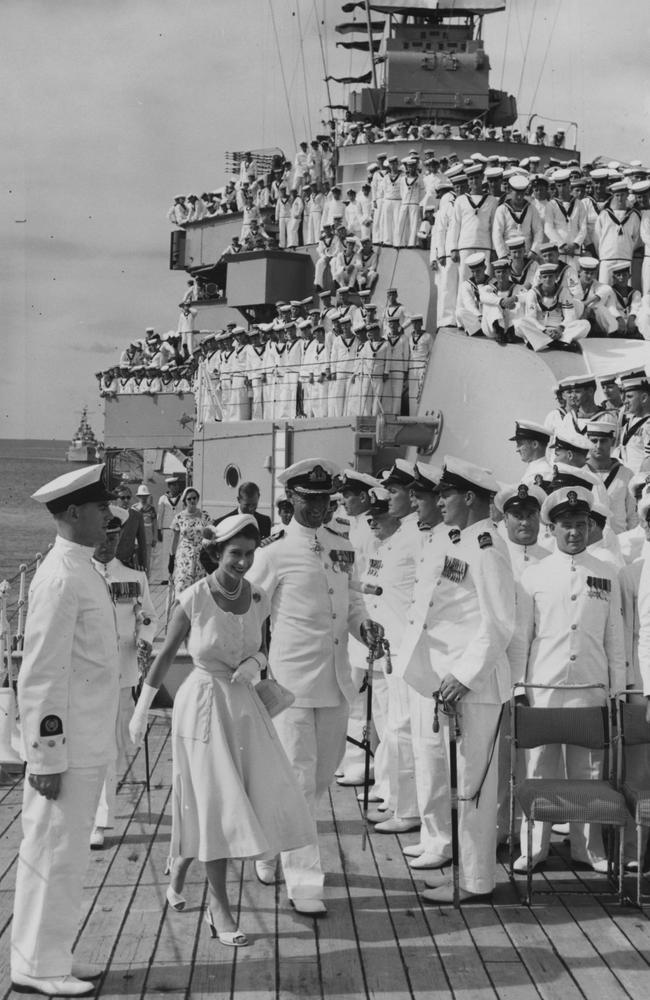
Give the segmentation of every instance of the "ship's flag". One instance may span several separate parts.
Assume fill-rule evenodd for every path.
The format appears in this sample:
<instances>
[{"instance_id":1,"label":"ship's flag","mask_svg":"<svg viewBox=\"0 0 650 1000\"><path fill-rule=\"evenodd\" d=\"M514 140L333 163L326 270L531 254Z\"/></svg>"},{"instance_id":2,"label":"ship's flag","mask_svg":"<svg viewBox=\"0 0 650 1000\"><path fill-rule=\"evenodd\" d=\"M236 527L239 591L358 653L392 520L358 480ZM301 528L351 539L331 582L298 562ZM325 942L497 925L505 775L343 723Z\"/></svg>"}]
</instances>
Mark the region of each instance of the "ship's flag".
<instances>
[{"instance_id":1,"label":"ship's flag","mask_svg":"<svg viewBox=\"0 0 650 1000\"><path fill-rule=\"evenodd\" d=\"M354 22L352 23L346 23L335 26L335 32L342 34L347 34L355 32L362 32L367 33L368 29L366 22ZM375 21L371 23L371 29L372 33L377 34L383 33L385 26L385 21Z\"/></svg>"},{"instance_id":2,"label":"ship's flag","mask_svg":"<svg viewBox=\"0 0 650 1000\"><path fill-rule=\"evenodd\" d=\"M370 41L353 41L351 42L337 42L335 47L342 47L348 50L352 49L360 51L369 52L370 50ZM376 53L379 49L381 43L379 39L373 39L372 44L372 51Z\"/></svg>"},{"instance_id":3,"label":"ship's flag","mask_svg":"<svg viewBox=\"0 0 650 1000\"><path fill-rule=\"evenodd\" d=\"M328 76L324 79L327 81L331 81L343 84L364 83L370 83L372 79L372 73L370 70L369 72L360 76L338 78L333 76Z\"/></svg>"}]
</instances>

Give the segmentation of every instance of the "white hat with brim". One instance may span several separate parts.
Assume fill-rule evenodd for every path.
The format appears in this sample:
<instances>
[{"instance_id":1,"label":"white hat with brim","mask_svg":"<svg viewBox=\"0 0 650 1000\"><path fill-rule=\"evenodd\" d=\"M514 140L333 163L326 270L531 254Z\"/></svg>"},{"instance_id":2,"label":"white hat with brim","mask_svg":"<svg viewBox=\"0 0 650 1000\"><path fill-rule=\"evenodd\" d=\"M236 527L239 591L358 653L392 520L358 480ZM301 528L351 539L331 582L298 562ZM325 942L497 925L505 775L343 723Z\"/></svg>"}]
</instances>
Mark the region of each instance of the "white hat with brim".
<instances>
[{"instance_id":1,"label":"white hat with brim","mask_svg":"<svg viewBox=\"0 0 650 1000\"><path fill-rule=\"evenodd\" d=\"M218 543L223 542L241 533L243 529L249 526L254 527L259 533L259 528L256 520L251 514L236 514L225 518L218 523L212 530L212 536L214 541Z\"/></svg>"},{"instance_id":2,"label":"white hat with brim","mask_svg":"<svg viewBox=\"0 0 650 1000\"><path fill-rule=\"evenodd\" d=\"M445 456L440 486L441 490L448 488L471 491L476 489L487 494L496 494L499 489L499 485L491 470L483 468L453 456Z\"/></svg>"},{"instance_id":3,"label":"white hat with brim","mask_svg":"<svg viewBox=\"0 0 650 1000\"><path fill-rule=\"evenodd\" d=\"M590 491L580 486L569 486L556 490L546 498L542 507L541 515L542 521L546 524L552 524L558 517L568 513L589 513L593 506L593 498Z\"/></svg>"},{"instance_id":4,"label":"white hat with brim","mask_svg":"<svg viewBox=\"0 0 650 1000\"><path fill-rule=\"evenodd\" d=\"M73 505L80 506L86 503L96 503L109 501L113 498L106 485L104 465L95 465L63 474L40 488L32 495L32 499L47 506L48 510L53 514L61 513Z\"/></svg>"},{"instance_id":5,"label":"white hat with brim","mask_svg":"<svg viewBox=\"0 0 650 1000\"><path fill-rule=\"evenodd\" d=\"M494 499L494 504L502 514L513 508L536 505L540 511L545 503L547 496L544 490L536 485L521 482L516 484L508 485L499 490Z\"/></svg>"},{"instance_id":6,"label":"white hat with brim","mask_svg":"<svg viewBox=\"0 0 650 1000\"><path fill-rule=\"evenodd\" d=\"M278 482L288 491L292 491L300 495L307 496L322 494L332 495L335 491L334 477L340 473L339 467L328 459L322 458L300 460L285 469L277 477Z\"/></svg>"}]
</instances>

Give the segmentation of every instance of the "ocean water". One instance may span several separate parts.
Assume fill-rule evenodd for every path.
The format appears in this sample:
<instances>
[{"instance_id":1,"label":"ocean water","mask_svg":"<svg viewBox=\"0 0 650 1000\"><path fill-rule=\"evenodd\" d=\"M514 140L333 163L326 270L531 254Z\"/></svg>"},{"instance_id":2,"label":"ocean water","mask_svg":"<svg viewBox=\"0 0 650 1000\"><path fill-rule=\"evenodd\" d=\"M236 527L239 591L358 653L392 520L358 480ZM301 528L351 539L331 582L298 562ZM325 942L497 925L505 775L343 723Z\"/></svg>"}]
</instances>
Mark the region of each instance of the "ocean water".
<instances>
[{"instance_id":1,"label":"ocean water","mask_svg":"<svg viewBox=\"0 0 650 1000\"><path fill-rule=\"evenodd\" d=\"M10 579L16 574L21 563L31 561L37 552L45 553L55 536L53 519L44 506L30 499L31 494L48 481L76 467L65 461L65 454L70 442L55 440L28 440L0 439L0 580Z\"/></svg>"}]
</instances>

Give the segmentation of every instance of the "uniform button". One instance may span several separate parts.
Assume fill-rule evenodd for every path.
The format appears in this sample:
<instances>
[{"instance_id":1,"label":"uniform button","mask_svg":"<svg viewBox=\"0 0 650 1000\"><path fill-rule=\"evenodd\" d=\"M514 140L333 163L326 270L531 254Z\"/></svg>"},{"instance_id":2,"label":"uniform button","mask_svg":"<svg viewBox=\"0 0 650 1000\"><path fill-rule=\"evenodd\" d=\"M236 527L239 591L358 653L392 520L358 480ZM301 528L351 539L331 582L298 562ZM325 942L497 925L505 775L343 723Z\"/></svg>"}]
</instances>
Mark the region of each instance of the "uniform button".
<instances>
[{"instance_id":1,"label":"uniform button","mask_svg":"<svg viewBox=\"0 0 650 1000\"><path fill-rule=\"evenodd\" d=\"M32 748L38 748L39 744L36 740L35 742L32 743Z\"/></svg>"},{"instance_id":2,"label":"uniform button","mask_svg":"<svg viewBox=\"0 0 650 1000\"><path fill-rule=\"evenodd\" d=\"M409 624L414 624L414 620L410 619L409 622Z\"/></svg>"},{"instance_id":3,"label":"uniform button","mask_svg":"<svg viewBox=\"0 0 650 1000\"><path fill-rule=\"evenodd\" d=\"M418 582L418 578L416 577L413 582L415 583L413 584L417 584Z\"/></svg>"},{"instance_id":4,"label":"uniform button","mask_svg":"<svg viewBox=\"0 0 650 1000\"><path fill-rule=\"evenodd\" d=\"M570 657L570 661L574 662L577 658L576 655L571 655Z\"/></svg>"},{"instance_id":5,"label":"uniform button","mask_svg":"<svg viewBox=\"0 0 650 1000\"><path fill-rule=\"evenodd\" d=\"M332 619L336 619L337 616L336 613L333 613L332 615Z\"/></svg>"},{"instance_id":6,"label":"uniform button","mask_svg":"<svg viewBox=\"0 0 650 1000\"><path fill-rule=\"evenodd\" d=\"M329 588L328 592L331 596L334 592L333 588Z\"/></svg>"},{"instance_id":7,"label":"uniform button","mask_svg":"<svg viewBox=\"0 0 650 1000\"><path fill-rule=\"evenodd\" d=\"M441 580L438 580L436 585L439 586L441 585Z\"/></svg>"},{"instance_id":8,"label":"uniform button","mask_svg":"<svg viewBox=\"0 0 650 1000\"><path fill-rule=\"evenodd\" d=\"M571 626L571 630L575 630L577 629L577 625L576 624L572 624Z\"/></svg>"},{"instance_id":9,"label":"uniform button","mask_svg":"<svg viewBox=\"0 0 650 1000\"><path fill-rule=\"evenodd\" d=\"M55 747L56 743L55 740L49 740L48 743L48 745L50 748Z\"/></svg>"},{"instance_id":10,"label":"uniform button","mask_svg":"<svg viewBox=\"0 0 650 1000\"><path fill-rule=\"evenodd\" d=\"M432 607L433 606L433 602L429 602L429 607Z\"/></svg>"},{"instance_id":11,"label":"uniform button","mask_svg":"<svg viewBox=\"0 0 650 1000\"><path fill-rule=\"evenodd\" d=\"M334 639L334 644L337 645L339 644L339 640L338 639Z\"/></svg>"},{"instance_id":12,"label":"uniform button","mask_svg":"<svg viewBox=\"0 0 650 1000\"><path fill-rule=\"evenodd\" d=\"M571 572L576 572L576 567L572 566L571 568Z\"/></svg>"},{"instance_id":13,"label":"uniform button","mask_svg":"<svg viewBox=\"0 0 650 1000\"><path fill-rule=\"evenodd\" d=\"M571 599L572 601L576 601L577 599L577 595L571 595Z\"/></svg>"}]
</instances>

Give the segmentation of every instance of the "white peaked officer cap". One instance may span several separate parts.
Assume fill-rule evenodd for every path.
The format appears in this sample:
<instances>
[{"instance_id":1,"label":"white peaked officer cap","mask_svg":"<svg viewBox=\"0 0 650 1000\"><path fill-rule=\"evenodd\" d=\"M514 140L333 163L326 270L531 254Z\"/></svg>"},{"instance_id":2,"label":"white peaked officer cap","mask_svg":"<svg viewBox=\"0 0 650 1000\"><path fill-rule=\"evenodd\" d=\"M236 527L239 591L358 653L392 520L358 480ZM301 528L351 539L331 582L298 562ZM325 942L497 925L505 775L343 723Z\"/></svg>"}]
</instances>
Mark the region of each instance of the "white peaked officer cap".
<instances>
[{"instance_id":1,"label":"white peaked officer cap","mask_svg":"<svg viewBox=\"0 0 650 1000\"><path fill-rule=\"evenodd\" d=\"M515 420L515 431L513 436L508 440L515 441L521 439L536 440L546 445L551 437L551 433L542 425L532 421L526 420Z\"/></svg>"},{"instance_id":2,"label":"white peaked officer cap","mask_svg":"<svg viewBox=\"0 0 650 1000\"><path fill-rule=\"evenodd\" d=\"M593 499L589 490L579 486L569 486L557 490L548 496L544 502L541 516L544 523L548 524L552 523L560 516L567 513L587 513L592 510Z\"/></svg>"},{"instance_id":3,"label":"white peaked officer cap","mask_svg":"<svg viewBox=\"0 0 650 1000\"><path fill-rule=\"evenodd\" d=\"M499 489L499 485L491 470L483 468L453 456L445 456L440 485L440 489L451 488L461 490L479 491L486 494L496 494Z\"/></svg>"},{"instance_id":4,"label":"white peaked officer cap","mask_svg":"<svg viewBox=\"0 0 650 1000\"><path fill-rule=\"evenodd\" d=\"M340 474L339 468L335 463L323 458L305 459L294 463L278 475L278 482L287 489L304 496L323 494L331 495L335 492L334 477Z\"/></svg>"},{"instance_id":5,"label":"white peaked officer cap","mask_svg":"<svg viewBox=\"0 0 650 1000\"><path fill-rule=\"evenodd\" d=\"M32 499L47 506L50 513L55 514L63 512L71 505L80 506L86 503L104 502L113 499L111 494L107 489L105 477L105 465L97 465L64 474L44 485L32 495Z\"/></svg>"},{"instance_id":6,"label":"white peaked officer cap","mask_svg":"<svg viewBox=\"0 0 650 1000\"><path fill-rule=\"evenodd\" d=\"M380 473L380 484L384 487L391 485L395 485L410 488L414 481L414 474L415 470L413 465L405 460L397 458L390 469Z\"/></svg>"},{"instance_id":7,"label":"white peaked officer cap","mask_svg":"<svg viewBox=\"0 0 650 1000\"><path fill-rule=\"evenodd\" d=\"M566 448L570 450L579 450L588 452L591 448L591 443L586 436L568 427L564 427L556 431L549 447L554 448L558 446Z\"/></svg>"},{"instance_id":8,"label":"white peaked officer cap","mask_svg":"<svg viewBox=\"0 0 650 1000\"><path fill-rule=\"evenodd\" d=\"M411 488L417 492L438 494L443 471L441 467L431 464L415 463L414 468L414 482Z\"/></svg>"},{"instance_id":9,"label":"white peaked officer cap","mask_svg":"<svg viewBox=\"0 0 650 1000\"><path fill-rule=\"evenodd\" d=\"M380 485L379 480L371 475L357 471L353 469L345 469L341 472L336 485L340 492L348 488L361 492L376 488Z\"/></svg>"},{"instance_id":10,"label":"white peaked officer cap","mask_svg":"<svg viewBox=\"0 0 650 1000\"><path fill-rule=\"evenodd\" d=\"M502 513L506 513L508 510L527 507L536 507L540 512L546 500L546 493L542 488L536 485L523 482L504 486L495 496L494 503L497 509Z\"/></svg>"},{"instance_id":11,"label":"white peaked officer cap","mask_svg":"<svg viewBox=\"0 0 650 1000\"><path fill-rule=\"evenodd\" d=\"M551 486L553 491L564 488L576 486L592 491L595 486L600 484L601 480L586 466L579 468L570 465L566 463L557 462L552 465L553 477L552 475Z\"/></svg>"}]
</instances>

